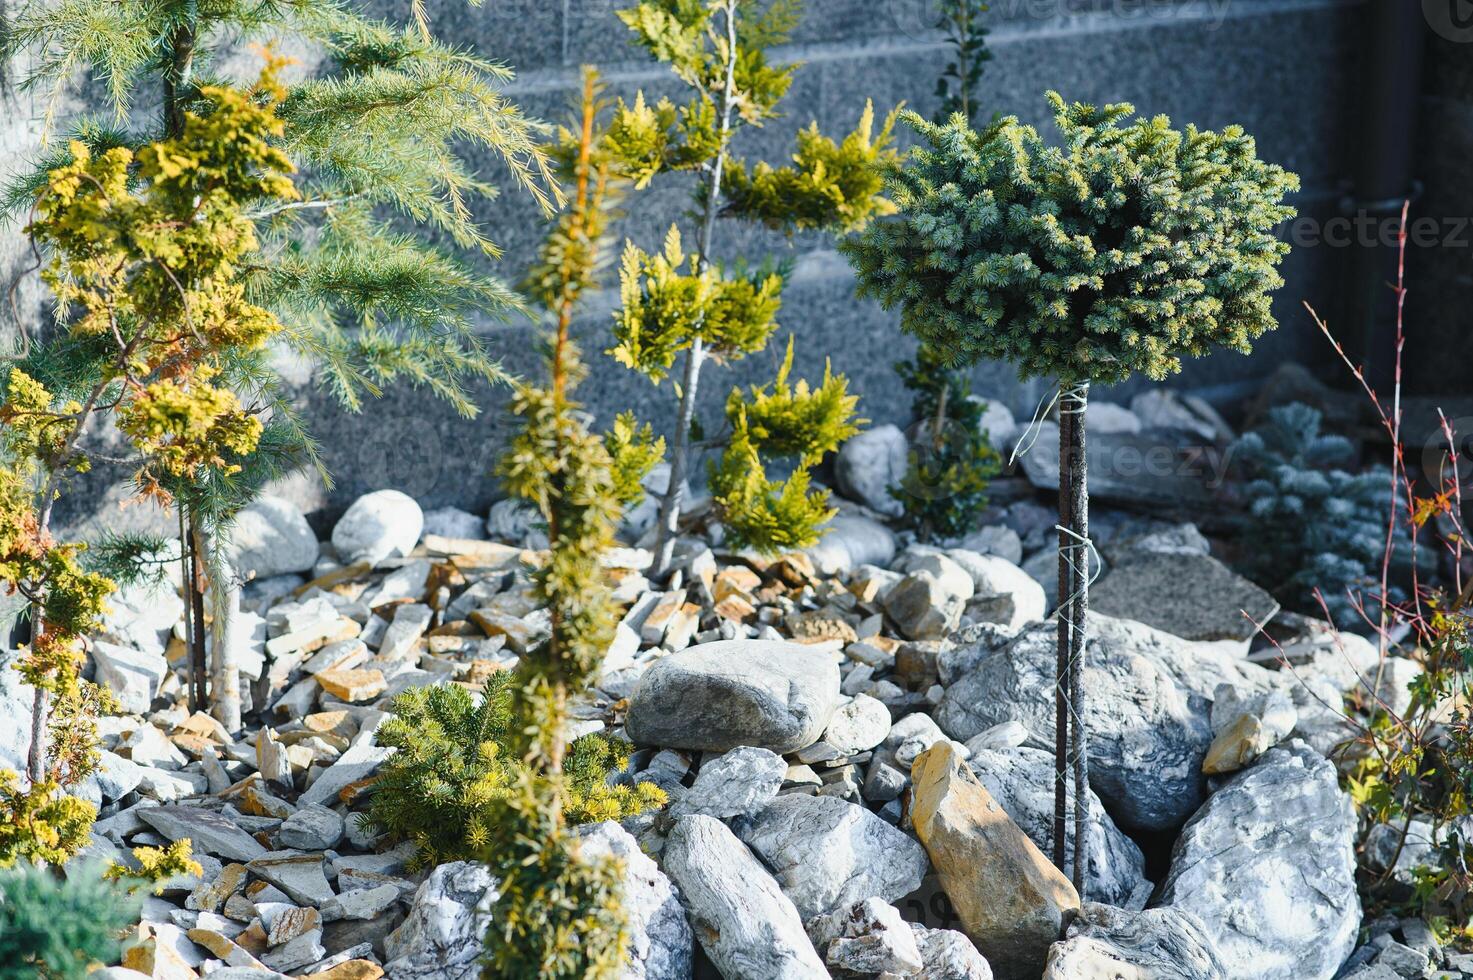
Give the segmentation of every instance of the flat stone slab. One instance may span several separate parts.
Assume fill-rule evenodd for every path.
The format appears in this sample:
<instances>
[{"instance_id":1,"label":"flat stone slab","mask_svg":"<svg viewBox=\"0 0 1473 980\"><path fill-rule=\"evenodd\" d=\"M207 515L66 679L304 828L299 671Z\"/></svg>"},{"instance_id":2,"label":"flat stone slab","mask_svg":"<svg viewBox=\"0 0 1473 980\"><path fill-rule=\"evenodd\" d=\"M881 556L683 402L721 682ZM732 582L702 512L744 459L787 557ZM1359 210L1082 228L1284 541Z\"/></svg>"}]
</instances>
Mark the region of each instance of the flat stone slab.
<instances>
[{"instance_id":1,"label":"flat stone slab","mask_svg":"<svg viewBox=\"0 0 1473 980\"><path fill-rule=\"evenodd\" d=\"M213 855L229 860L246 862L268 853L267 849L232 821L217 813L196 807L169 805L136 810L139 816L162 835L172 841L186 838L191 840L195 851Z\"/></svg>"},{"instance_id":2,"label":"flat stone slab","mask_svg":"<svg viewBox=\"0 0 1473 980\"><path fill-rule=\"evenodd\" d=\"M1195 641L1227 641L1247 643L1257 631L1254 623L1264 624L1278 612L1281 606L1270 594L1210 556L1193 554L1140 554L1125 564L1117 566L1091 590L1090 607L1107 616L1137 621L1182 638Z\"/></svg>"}]
</instances>

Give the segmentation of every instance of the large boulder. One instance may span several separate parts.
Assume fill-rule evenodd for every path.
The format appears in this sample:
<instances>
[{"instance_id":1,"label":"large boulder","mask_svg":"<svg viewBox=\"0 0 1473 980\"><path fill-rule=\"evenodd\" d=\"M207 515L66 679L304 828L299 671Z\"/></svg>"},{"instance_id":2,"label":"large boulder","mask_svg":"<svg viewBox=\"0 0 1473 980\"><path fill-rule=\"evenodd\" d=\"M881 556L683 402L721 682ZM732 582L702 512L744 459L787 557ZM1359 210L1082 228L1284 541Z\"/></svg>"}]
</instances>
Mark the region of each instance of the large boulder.
<instances>
[{"instance_id":1,"label":"large boulder","mask_svg":"<svg viewBox=\"0 0 1473 980\"><path fill-rule=\"evenodd\" d=\"M972 577L974 591L966 606L966 613L973 621L992 623L1015 630L1030 622L1043 620L1048 600L1043 587L1030 575L1011 561L995 555L984 555L962 549L953 549L946 554Z\"/></svg>"},{"instance_id":2,"label":"large boulder","mask_svg":"<svg viewBox=\"0 0 1473 980\"><path fill-rule=\"evenodd\" d=\"M908 442L903 432L893 424L884 424L864 431L846 441L836 455L834 470L837 486L843 495L880 513L898 517L904 512L900 501L890 495L890 488L899 486L907 471Z\"/></svg>"},{"instance_id":3,"label":"large boulder","mask_svg":"<svg viewBox=\"0 0 1473 980\"><path fill-rule=\"evenodd\" d=\"M1228 973L1216 946L1199 918L1177 907L1129 911L1087 902L1069 927L1067 939L1051 947L1043 980L1102 980L1106 978L1149 978L1153 980L1227 980Z\"/></svg>"},{"instance_id":4,"label":"large boulder","mask_svg":"<svg viewBox=\"0 0 1473 980\"><path fill-rule=\"evenodd\" d=\"M1354 841L1356 818L1349 798L1340 790L1334 765L1300 742L1268 751L1258 762L1222 786L1182 830L1162 890L1159 904L1196 914L1219 949L1230 980L1329 980L1353 950L1362 913L1356 889Z\"/></svg>"},{"instance_id":5,"label":"large boulder","mask_svg":"<svg viewBox=\"0 0 1473 980\"><path fill-rule=\"evenodd\" d=\"M860 514L841 512L824 526L821 539L806 551L820 573L839 576L846 575L862 565L871 564L882 567L888 566L895 556L896 546L894 533L882 523Z\"/></svg>"},{"instance_id":6,"label":"large boulder","mask_svg":"<svg viewBox=\"0 0 1473 980\"><path fill-rule=\"evenodd\" d=\"M1103 422L1102 402L1090 405L1085 424L1090 433L1086 449L1091 499L1115 501L1140 509L1152 506L1203 513L1214 505L1215 488L1204 478L1201 446L1184 433L1165 431L1129 431L1128 423L1118 431L1100 432L1097 417ZM1037 426L1031 449L1019 458L1024 473L1037 489L1055 492L1059 486L1059 429L1056 422L1046 420Z\"/></svg>"},{"instance_id":7,"label":"large boulder","mask_svg":"<svg viewBox=\"0 0 1473 980\"><path fill-rule=\"evenodd\" d=\"M1021 744L1000 750L973 747L967 763L987 790L1044 854L1053 853L1054 788L1053 752ZM1088 852L1084 882L1086 895L1096 901L1128 908L1143 907L1153 887L1144 877L1144 858L1137 844L1118 829L1093 791L1088 791ZM1067 852L1074 853L1073 791L1071 786L1067 802L1070 817L1066 823Z\"/></svg>"},{"instance_id":8,"label":"large boulder","mask_svg":"<svg viewBox=\"0 0 1473 980\"><path fill-rule=\"evenodd\" d=\"M246 579L263 579L279 575L311 571L319 555L318 539L300 509L288 500L268 494L257 498L240 511L228 534L227 554L237 574Z\"/></svg>"},{"instance_id":9,"label":"large boulder","mask_svg":"<svg viewBox=\"0 0 1473 980\"><path fill-rule=\"evenodd\" d=\"M485 865L468 862L454 862L437 866L417 889L407 919L384 940L385 960L384 971L388 980L478 980L484 951L483 938L491 919L491 909L498 896L494 879Z\"/></svg>"},{"instance_id":10,"label":"large boulder","mask_svg":"<svg viewBox=\"0 0 1473 980\"><path fill-rule=\"evenodd\" d=\"M840 701L840 671L833 659L804 645L764 640L732 640L701 644L661 659L644 673L633 693L625 725L629 738L640 744L705 751L723 752L741 745L753 745L784 753L796 751L818 741Z\"/></svg>"},{"instance_id":11,"label":"large boulder","mask_svg":"<svg viewBox=\"0 0 1473 980\"><path fill-rule=\"evenodd\" d=\"M1250 640L1279 609L1279 604L1271 595L1210 556L1190 553L1159 553L1137 552L1126 563L1116 565L1110 574L1091 592L1091 607L1103 615L1138 621L1187 640L1221 643L1237 654L1246 654Z\"/></svg>"},{"instance_id":12,"label":"large boulder","mask_svg":"<svg viewBox=\"0 0 1473 980\"><path fill-rule=\"evenodd\" d=\"M21 655L17 652L0 650L0 768L24 772L29 751L31 711L34 700L34 689L24 682L19 672L14 669L14 662Z\"/></svg>"},{"instance_id":13,"label":"large boulder","mask_svg":"<svg viewBox=\"0 0 1473 980\"><path fill-rule=\"evenodd\" d=\"M95 669L95 678L98 684L109 689L123 711L136 714L147 713L168 672L168 664L162 653L147 652L107 642L97 641L92 645L91 654Z\"/></svg>"},{"instance_id":14,"label":"large boulder","mask_svg":"<svg viewBox=\"0 0 1473 980\"><path fill-rule=\"evenodd\" d=\"M762 859L805 920L872 896L894 902L920 887L928 868L926 853L916 841L866 809L831 796L782 795L750 819L736 823L739 838Z\"/></svg>"},{"instance_id":15,"label":"large boulder","mask_svg":"<svg viewBox=\"0 0 1473 980\"><path fill-rule=\"evenodd\" d=\"M1001 980L1032 980L1040 974L1050 945L1059 939L1066 923L1080 905L1075 889L971 773L952 743L940 742L915 759L910 817L965 931Z\"/></svg>"},{"instance_id":16,"label":"large boulder","mask_svg":"<svg viewBox=\"0 0 1473 980\"><path fill-rule=\"evenodd\" d=\"M829 975L806 933L794 904L746 847L718 820L701 814L679 818L669 836L663 854L664 869L677 886L701 948L724 977L746 980L827 980Z\"/></svg>"},{"instance_id":17,"label":"large boulder","mask_svg":"<svg viewBox=\"0 0 1473 980\"><path fill-rule=\"evenodd\" d=\"M644 854L636 840L616 822L607 821L580 828L581 856L586 859L607 856L617 858L623 865L621 904L626 914L629 939L629 962L621 975L621 980L684 980L691 976L694 938L675 888L653 860Z\"/></svg>"},{"instance_id":18,"label":"large boulder","mask_svg":"<svg viewBox=\"0 0 1473 980\"><path fill-rule=\"evenodd\" d=\"M1206 793L1201 766L1212 737L1208 721L1209 702L1190 693L1135 641L1143 627L1091 615L1083 684L1088 697L1090 785L1124 826L1152 830L1175 829L1197 809ZM1015 640L983 658L980 663L947 688L936 711L936 720L948 736L961 742L1006 721L1022 722L1036 745L1051 745L1054 731L1054 677L1056 662L1056 625L1042 622L1025 629Z\"/></svg>"},{"instance_id":19,"label":"large boulder","mask_svg":"<svg viewBox=\"0 0 1473 980\"><path fill-rule=\"evenodd\" d=\"M380 490L358 497L333 528L331 540L343 564L366 562L376 565L390 558L407 556L417 545L423 528L423 513L418 503L404 493L394 490Z\"/></svg>"},{"instance_id":20,"label":"large boulder","mask_svg":"<svg viewBox=\"0 0 1473 980\"><path fill-rule=\"evenodd\" d=\"M1043 547L1032 554L1019 566L1038 583L1045 593L1045 607L1050 613L1058 607L1058 574L1059 554L1056 540L1051 540ZM1092 551L1089 556L1088 570L1095 588L1102 583L1109 570L1109 563L1102 555Z\"/></svg>"}]
</instances>

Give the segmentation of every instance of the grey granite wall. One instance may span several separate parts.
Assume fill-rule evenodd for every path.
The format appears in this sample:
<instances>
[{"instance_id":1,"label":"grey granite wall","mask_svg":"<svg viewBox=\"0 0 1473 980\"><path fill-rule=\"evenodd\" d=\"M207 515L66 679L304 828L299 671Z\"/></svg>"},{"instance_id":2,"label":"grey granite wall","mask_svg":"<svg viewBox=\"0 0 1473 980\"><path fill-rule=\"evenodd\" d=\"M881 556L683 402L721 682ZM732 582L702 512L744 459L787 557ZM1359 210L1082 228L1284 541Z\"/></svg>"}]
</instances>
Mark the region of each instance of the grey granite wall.
<instances>
[{"instance_id":1,"label":"grey granite wall","mask_svg":"<svg viewBox=\"0 0 1473 980\"><path fill-rule=\"evenodd\" d=\"M1453 21L1452 13L1469 7L1455 0L1427 0L1439 15L1429 24L1416 143L1416 176L1422 181L1423 195L1412 206L1411 220L1428 222L1429 236L1420 243L1414 240L1408 247L1407 348L1408 385L1415 391L1430 396L1473 394L1467 367L1473 355L1473 182L1470 178L1470 163L1473 159L1473 19Z\"/></svg>"},{"instance_id":2,"label":"grey granite wall","mask_svg":"<svg viewBox=\"0 0 1473 980\"><path fill-rule=\"evenodd\" d=\"M1358 2L1347 0L993 0L993 60L982 83L988 107L1045 124L1043 92L1052 87L1071 99L1134 102L1140 111L1212 127L1238 122L1258 136L1260 154L1301 173L1300 211L1321 218L1332 212L1349 142ZM357 417L337 411L303 374L300 392L337 482L331 491L304 476L283 489L326 519L363 491L396 486L428 502L482 509L500 494L489 472L509 428L503 391L482 391L483 415L462 421L418 391L398 389ZM788 153L793 131L815 117L827 132L851 128L868 96L882 112L901 99L925 114L935 108L934 80L947 55L925 0L810 0L801 28L779 56L805 62L786 105L788 117L746 137L740 153L777 159ZM670 90L670 83L626 41L614 0L488 0L478 8L456 0L431 0L432 21L438 33L517 68L511 96L540 117L559 118L567 112L580 63L601 66L615 93ZM810 375L821 373L825 359L849 376L866 418L905 423L909 402L890 365L911 351L893 316L853 298L850 272L828 239L725 226L719 239L722 256L778 254L796 263L780 321L797 336L799 368ZM1278 304L1281 327L1249 358L1224 353L1190 365L1178 383L1231 400L1286 358L1322 363L1326 350L1298 305L1330 291L1331 255L1308 247L1290 255ZM663 426L671 415L672 395L604 361L581 393L600 418L629 406ZM510 189L484 217L507 252L501 274L515 278L541 238L533 204ZM651 247L685 205L682 188L668 185L631 198L619 232ZM707 372L699 410L713 419L731 385L769 377L779 351ZM536 371L532 326L489 322L484 327L513 373ZM1008 401L1018 414L1032 413L1037 395L999 364L976 371L976 391ZM608 345L608 297L593 300L578 329L590 355ZM116 524L118 494L80 494L79 508ZM10 101L3 139L7 153L26 140L25 109ZM403 17L408 0L389 0L379 10Z\"/></svg>"}]
</instances>

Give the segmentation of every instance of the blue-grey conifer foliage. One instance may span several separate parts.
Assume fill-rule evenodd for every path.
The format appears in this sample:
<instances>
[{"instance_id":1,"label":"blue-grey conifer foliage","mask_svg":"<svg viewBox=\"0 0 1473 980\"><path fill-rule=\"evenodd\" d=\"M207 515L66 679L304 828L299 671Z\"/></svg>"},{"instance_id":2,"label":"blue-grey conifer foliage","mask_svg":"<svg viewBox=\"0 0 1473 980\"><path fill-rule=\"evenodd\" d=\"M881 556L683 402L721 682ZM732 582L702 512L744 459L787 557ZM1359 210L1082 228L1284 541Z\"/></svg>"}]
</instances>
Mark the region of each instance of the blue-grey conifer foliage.
<instances>
[{"instance_id":1,"label":"blue-grey conifer foliage","mask_svg":"<svg viewBox=\"0 0 1473 980\"><path fill-rule=\"evenodd\" d=\"M1165 116L1132 119L1134 106L1071 104L1049 92L1059 138L1055 145L1011 115L974 132L960 114L938 126L911 112L903 116L922 142L886 180L900 218L876 222L842 246L857 270L860 292L901 311L902 327L959 365L987 358L1015 361L1022 377L1055 376L1066 381L1118 382L1139 371L1156 380L1180 369L1182 355L1201 356L1217 345L1248 353L1255 338L1274 326L1269 294L1283 282L1275 269L1289 247L1274 236L1274 227L1296 213L1282 199L1299 186L1297 176L1258 158L1254 139L1239 128L1174 130Z\"/></svg>"}]
</instances>

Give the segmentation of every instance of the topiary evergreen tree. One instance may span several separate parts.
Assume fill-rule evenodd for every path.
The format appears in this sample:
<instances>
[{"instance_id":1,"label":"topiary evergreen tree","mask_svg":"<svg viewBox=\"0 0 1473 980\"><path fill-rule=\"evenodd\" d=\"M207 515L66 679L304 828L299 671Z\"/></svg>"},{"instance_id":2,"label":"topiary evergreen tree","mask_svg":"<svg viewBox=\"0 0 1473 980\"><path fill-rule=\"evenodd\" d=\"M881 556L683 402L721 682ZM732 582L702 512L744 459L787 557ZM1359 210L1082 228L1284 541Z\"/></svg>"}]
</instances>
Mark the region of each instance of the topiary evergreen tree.
<instances>
[{"instance_id":1,"label":"topiary evergreen tree","mask_svg":"<svg viewBox=\"0 0 1473 980\"><path fill-rule=\"evenodd\" d=\"M1087 788L1086 706L1081 683L1088 595L1088 507L1083 419L1091 382L1112 383L1140 372L1155 380L1180 369L1182 355L1200 356L1219 346L1247 352L1253 339L1274 325L1268 294L1282 282L1275 268L1289 247L1274 237L1273 227L1294 213L1280 201L1298 185L1295 176L1258 159L1254 140L1240 129L1174 131L1165 117L1131 119L1133 106L1072 104L1048 93L1060 141L1050 146L1035 129L1009 116L975 132L960 115L941 126L907 114L923 143L887 184L902 218L875 224L844 247L858 273L860 292L901 310L901 325L955 365L999 357L1016 363L1022 376L1058 378L1060 411L1060 576L1055 861L1064 867L1066 757L1072 755L1076 799L1074 881L1082 890Z\"/></svg>"},{"instance_id":2,"label":"topiary evergreen tree","mask_svg":"<svg viewBox=\"0 0 1473 980\"><path fill-rule=\"evenodd\" d=\"M800 16L799 0L713 0L644 0L618 14L642 46L691 90L690 100L679 106L664 98L652 106L641 91L631 105L619 102L605 144L621 173L641 188L663 172L695 172L696 251L687 257L679 230L673 226L660 253L651 256L630 243L621 270L622 309L616 314L614 357L659 383L684 353L668 484L658 516L654 572L660 575L670 564L688 466L699 374L707 360L735 360L763 349L776 329L782 282L780 273L723 268L714 257L717 217L738 217L785 230L855 231L885 209L878 164L890 159L890 119L875 133L872 108L867 106L856 129L837 143L813 125L799 133L791 165L749 164L731 154L731 141L741 126L760 126L776 116L798 65L770 63L767 49L784 41ZM811 543L829 512L826 493L809 491L809 460L797 459L786 481L770 478L763 463L765 447L755 431L734 429L725 454L712 470L715 501L736 542L763 548ZM825 378L826 400L843 391L842 379ZM740 415L729 402L727 416L733 426Z\"/></svg>"}]
</instances>

